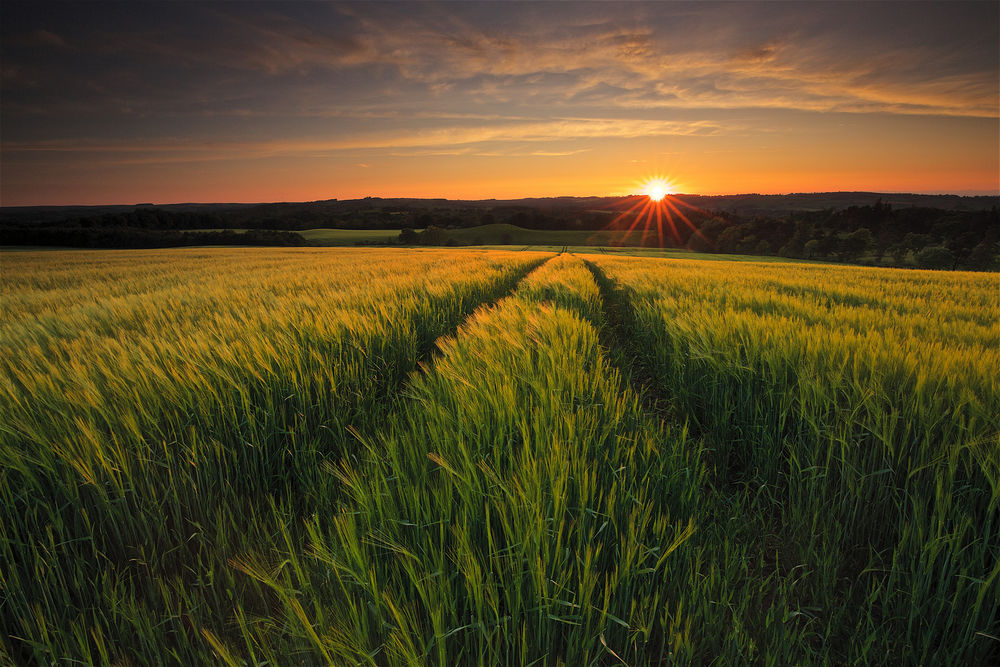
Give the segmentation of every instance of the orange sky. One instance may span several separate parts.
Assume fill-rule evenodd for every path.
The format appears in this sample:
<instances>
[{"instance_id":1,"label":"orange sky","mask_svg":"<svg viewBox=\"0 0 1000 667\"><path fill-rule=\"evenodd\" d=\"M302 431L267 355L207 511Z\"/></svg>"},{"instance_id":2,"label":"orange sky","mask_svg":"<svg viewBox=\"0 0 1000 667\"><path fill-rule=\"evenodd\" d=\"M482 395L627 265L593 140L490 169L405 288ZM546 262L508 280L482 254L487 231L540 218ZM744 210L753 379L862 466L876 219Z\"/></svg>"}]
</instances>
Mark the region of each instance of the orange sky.
<instances>
[{"instance_id":1,"label":"orange sky","mask_svg":"<svg viewBox=\"0 0 1000 667\"><path fill-rule=\"evenodd\" d=\"M791 3L526 4L254 3L59 4L7 2L3 4L2 152L0 190L3 206L201 201L294 201L372 196L475 198L628 194L653 173L668 176L682 193L850 191L1000 193L1000 77L997 3Z\"/></svg>"}]
</instances>

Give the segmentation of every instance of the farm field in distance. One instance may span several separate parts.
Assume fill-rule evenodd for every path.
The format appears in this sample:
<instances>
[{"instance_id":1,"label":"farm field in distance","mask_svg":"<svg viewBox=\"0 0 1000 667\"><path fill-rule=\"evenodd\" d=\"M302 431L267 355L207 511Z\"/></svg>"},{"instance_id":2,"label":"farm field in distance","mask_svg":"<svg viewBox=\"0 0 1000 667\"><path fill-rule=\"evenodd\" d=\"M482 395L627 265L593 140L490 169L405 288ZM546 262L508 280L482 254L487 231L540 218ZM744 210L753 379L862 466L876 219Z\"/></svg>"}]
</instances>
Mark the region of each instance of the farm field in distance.
<instances>
[{"instance_id":1,"label":"farm field in distance","mask_svg":"<svg viewBox=\"0 0 1000 667\"><path fill-rule=\"evenodd\" d=\"M409 665L992 664L1000 657L1000 274L578 252L312 247L20 252L2 254L0 328L0 664Z\"/></svg>"},{"instance_id":2,"label":"farm field in distance","mask_svg":"<svg viewBox=\"0 0 1000 667\"><path fill-rule=\"evenodd\" d=\"M479 246L484 245L561 246L613 246L638 247L651 236L648 229L631 230L549 230L527 229L509 224L494 223L467 228L446 230L448 237L461 245ZM356 244L380 244L396 242L401 229L346 229L316 228L298 231L302 237L311 243L321 246L352 246ZM191 231L221 231L208 229Z\"/></svg>"}]
</instances>

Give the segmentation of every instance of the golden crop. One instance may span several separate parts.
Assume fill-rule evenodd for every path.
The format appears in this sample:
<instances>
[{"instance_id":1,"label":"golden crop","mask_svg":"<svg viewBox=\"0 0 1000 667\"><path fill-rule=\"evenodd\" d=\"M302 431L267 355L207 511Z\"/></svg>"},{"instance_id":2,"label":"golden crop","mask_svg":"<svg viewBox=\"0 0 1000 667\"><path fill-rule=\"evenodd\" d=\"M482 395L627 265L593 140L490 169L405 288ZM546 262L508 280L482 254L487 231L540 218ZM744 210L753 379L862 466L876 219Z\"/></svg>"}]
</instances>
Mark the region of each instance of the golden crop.
<instances>
[{"instance_id":1,"label":"golden crop","mask_svg":"<svg viewBox=\"0 0 1000 667\"><path fill-rule=\"evenodd\" d=\"M0 284L0 662L112 664L620 664L965 664L988 661L1000 633L1000 277L797 264L683 260L480 250L265 249L5 252Z\"/></svg>"}]
</instances>

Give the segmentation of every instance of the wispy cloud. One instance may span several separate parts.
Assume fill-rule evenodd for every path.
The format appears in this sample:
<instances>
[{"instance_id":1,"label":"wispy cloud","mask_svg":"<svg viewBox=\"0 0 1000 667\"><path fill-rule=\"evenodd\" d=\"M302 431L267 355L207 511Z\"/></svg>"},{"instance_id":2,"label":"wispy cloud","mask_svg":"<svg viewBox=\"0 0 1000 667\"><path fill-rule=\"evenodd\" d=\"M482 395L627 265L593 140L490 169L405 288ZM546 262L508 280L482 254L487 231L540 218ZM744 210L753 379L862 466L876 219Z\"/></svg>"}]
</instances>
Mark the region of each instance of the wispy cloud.
<instances>
[{"instance_id":1,"label":"wispy cloud","mask_svg":"<svg viewBox=\"0 0 1000 667\"><path fill-rule=\"evenodd\" d=\"M120 163L185 162L262 158L281 156L312 156L349 151L368 151L386 149L437 149L409 155L507 155L564 156L585 152L589 149L551 150L538 149L510 152L484 151L482 145L500 145L512 142L551 142L572 139L602 139L671 136L712 135L728 131L718 124L706 121L678 122L649 120L593 119L566 118L547 122L516 123L460 128L446 127L418 131L376 132L365 135L333 138L287 139L246 142L197 142L187 139L127 141L112 142L90 139L51 140L35 142L4 142L2 152L13 155L27 153L56 153L87 154L100 160Z\"/></svg>"}]
</instances>

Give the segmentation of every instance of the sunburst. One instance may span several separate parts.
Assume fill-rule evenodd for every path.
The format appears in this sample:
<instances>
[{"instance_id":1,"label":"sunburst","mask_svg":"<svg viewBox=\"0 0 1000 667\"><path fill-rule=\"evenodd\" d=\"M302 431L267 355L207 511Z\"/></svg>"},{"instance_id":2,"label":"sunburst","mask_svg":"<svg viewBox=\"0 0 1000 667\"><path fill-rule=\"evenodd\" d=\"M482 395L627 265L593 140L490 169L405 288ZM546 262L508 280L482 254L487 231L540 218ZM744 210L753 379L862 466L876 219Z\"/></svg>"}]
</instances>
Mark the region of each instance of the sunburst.
<instances>
[{"instance_id":1,"label":"sunburst","mask_svg":"<svg viewBox=\"0 0 1000 667\"><path fill-rule=\"evenodd\" d=\"M640 195L635 195L625 198L624 203L628 208L614 219L608 228L625 230L627 236L633 233L641 233L640 245L645 246L654 244L658 247L679 247L692 235L701 235L696 226L682 211L682 207L691 210L699 210L676 196L676 187L671 179L661 176L653 176L640 183Z\"/></svg>"},{"instance_id":2,"label":"sunburst","mask_svg":"<svg viewBox=\"0 0 1000 667\"><path fill-rule=\"evenodd\" d=\"M665 196L674 194L674 189L670 181L664 178L656 177L649 179L642 185L642 192L652 200L657 202L662 200Z\"/></svg>"}]
</instances>

